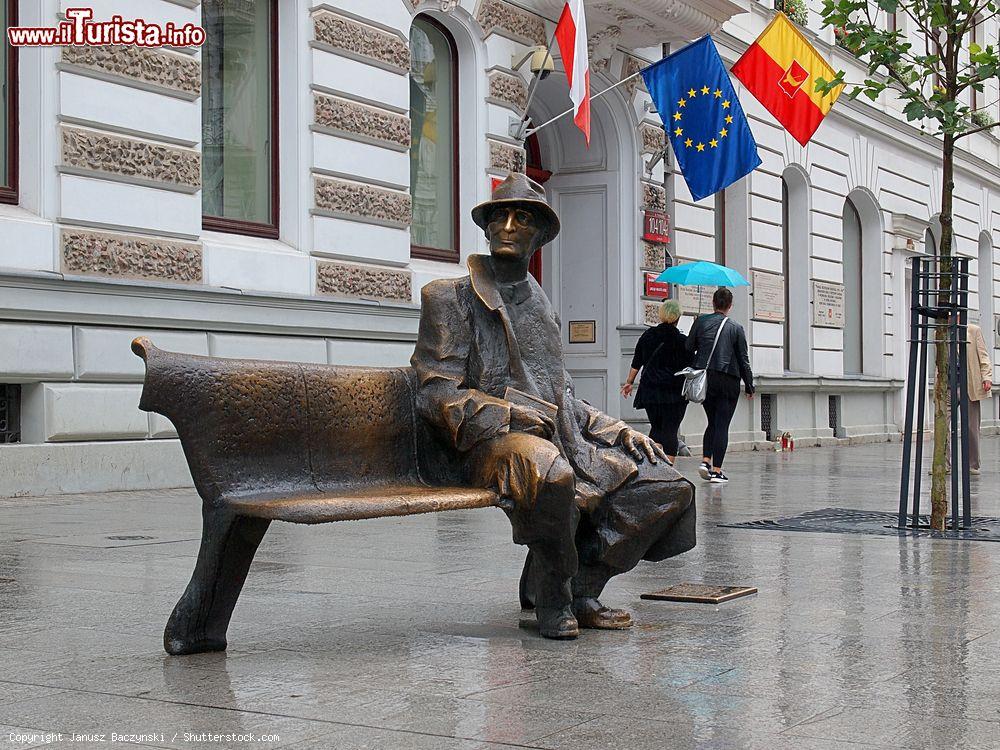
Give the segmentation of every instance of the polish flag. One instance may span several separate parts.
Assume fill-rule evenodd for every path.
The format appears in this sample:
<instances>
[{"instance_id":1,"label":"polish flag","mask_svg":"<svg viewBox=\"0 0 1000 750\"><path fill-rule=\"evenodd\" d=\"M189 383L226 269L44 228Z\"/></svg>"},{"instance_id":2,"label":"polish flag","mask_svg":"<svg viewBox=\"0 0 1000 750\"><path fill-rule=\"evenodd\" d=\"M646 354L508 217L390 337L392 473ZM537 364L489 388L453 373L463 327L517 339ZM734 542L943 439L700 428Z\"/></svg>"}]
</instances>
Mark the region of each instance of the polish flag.
<instances>
[{"instance_id":1,"label":"polish flag","mask_svg":"<svg viewBox=\"0 0 1000 750\"><path fill-rule=\"evenodd\" d=\"M590 136L590 76L587 44L588 40L583 0L567 0L556 29L555 34L570 87L570 97L575 109L574 121L583 132L589 148Z\"/></svg>"}]
</instances>

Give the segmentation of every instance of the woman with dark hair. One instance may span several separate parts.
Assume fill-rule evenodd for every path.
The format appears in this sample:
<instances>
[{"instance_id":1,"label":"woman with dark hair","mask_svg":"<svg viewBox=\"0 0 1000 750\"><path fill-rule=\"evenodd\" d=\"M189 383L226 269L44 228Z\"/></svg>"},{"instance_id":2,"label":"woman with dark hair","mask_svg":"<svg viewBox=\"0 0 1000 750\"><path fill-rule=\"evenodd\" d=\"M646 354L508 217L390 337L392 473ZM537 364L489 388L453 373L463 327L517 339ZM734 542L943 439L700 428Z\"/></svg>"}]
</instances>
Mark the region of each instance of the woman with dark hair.
<instances>
[{"instance_id":1,"label":"woman with dark hair","mask_svg":"<svg viewBox=\"0 0 1000 750\"><path fill-rule=\"evenodd\" d=\"M707 377L707 393L704 406L708 423L702 446L703 459L699 469L700 477L714 483L727 483L729 478L721 471L728 446L730 424L738 403L741 378L748 398L754 395L753 376L749 360L747 341L743 327L728 317L733 305L733 294L728 288L718 288L713 296L714 313L698 316L687 338L687 350L695 355L695 369L705 369Z\"/></svg>"},{"instance_id":2,"label":"woman with dark hair","mask_svg":"<svg viewBox=\"0 0 1000 750\"><path fill-rule=\"evenodd\" d=\"M686 336L677 329L677 323L682 313L681 307L676 301L666 300L660 306L659 312L660 324L645 331L638 340L627 379L621 390L623 397L630 397L635 379L641 369L642 375L635 398L635 406L646 410L651 426L649 436L663 447L669 462L673 466L679 448L678 431L686 410L687 403L681 393L685 377L674 374L690 365L691 358L686 348Z\"/></svg>"}]
</instances>

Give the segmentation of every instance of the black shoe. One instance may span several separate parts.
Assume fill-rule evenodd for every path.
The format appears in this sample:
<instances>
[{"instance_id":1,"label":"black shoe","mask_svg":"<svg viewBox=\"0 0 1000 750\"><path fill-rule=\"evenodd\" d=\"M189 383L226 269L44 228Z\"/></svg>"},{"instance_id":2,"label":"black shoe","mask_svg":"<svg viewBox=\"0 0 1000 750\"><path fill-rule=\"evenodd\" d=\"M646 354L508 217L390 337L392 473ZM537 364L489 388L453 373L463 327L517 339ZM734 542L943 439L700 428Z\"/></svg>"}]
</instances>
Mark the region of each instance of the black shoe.
<instances>
[{"instance_id":1,"label":"black shoe","mask_svg":"<svg viewBox=\"0 0 1000 750\"><path fill-rule=\"evenodd\" d=\"M705 480L709 480L711 473L711 467L708 462L702 461L698 468L698 472L701 478Z\"/></svg>"},{"instance_id":2,"label":"black shoe","mask_svg":"<svg viewBox=\"0 0 1000 750\"><path fill-rule=\"evenodd\" d=\"M721 470L717 472L710 472L709 479L709 483L714 483L721 484L728 483L729 479Z\"/></svg>"}]
</instances>

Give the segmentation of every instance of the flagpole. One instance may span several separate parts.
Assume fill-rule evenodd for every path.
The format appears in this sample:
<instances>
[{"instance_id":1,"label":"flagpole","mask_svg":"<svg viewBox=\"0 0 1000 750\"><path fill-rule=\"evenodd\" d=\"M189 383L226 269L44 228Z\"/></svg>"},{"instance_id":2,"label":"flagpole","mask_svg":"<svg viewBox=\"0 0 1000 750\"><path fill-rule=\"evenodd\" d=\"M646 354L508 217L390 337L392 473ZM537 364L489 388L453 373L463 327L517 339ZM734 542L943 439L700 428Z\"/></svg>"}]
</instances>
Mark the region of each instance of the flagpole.
<instances>
[{"instance_id":1,"label":"flagpole","mask_svg":"<svg viewBox=\"0 0 1000 750\"><path fill-rule=\"evenodd\" d=\"M541 129L559 120L565 116L576 111L575 107L572 107L565 111L545 122L531 129L524 133L523 137L527 137L537 132ZM591 101L598 99L612 90L620 86L644 72L645 68L633 74L632 74L590 97Z\"/></svg>"},{"instance_id":2,"label":"flagpole","mask_svg":"<svg viewBox=\"0 0 1000 750\"><path fill-rule=\"evenodd\" d=\"M528 112L539 82L548 62L552 57L551 50L556 37L556 33L558 29L558 23L553 31L546 48L546 55L539 70L535 72L535 74L530 85L523 113L516 140L521 141L525 139L529 134L525 132L529 118Z\"/></svg>"}]
</instances>

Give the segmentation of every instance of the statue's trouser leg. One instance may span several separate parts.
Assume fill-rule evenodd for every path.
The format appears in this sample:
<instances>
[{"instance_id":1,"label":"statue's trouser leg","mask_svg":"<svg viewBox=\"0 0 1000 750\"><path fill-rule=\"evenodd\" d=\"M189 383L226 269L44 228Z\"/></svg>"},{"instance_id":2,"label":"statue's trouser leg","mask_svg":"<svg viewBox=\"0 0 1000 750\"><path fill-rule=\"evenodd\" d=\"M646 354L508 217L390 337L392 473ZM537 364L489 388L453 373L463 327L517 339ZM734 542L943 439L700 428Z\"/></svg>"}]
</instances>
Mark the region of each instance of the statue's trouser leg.
<instances>
[{"instance_id":1,"label":"statue's trouser leg","mask_svg":"<svg viewBox=\"0 0 1000 750\"><path fill-rule=\"evenodd\" d=\"M187 588L173 610L164 632L164 648L168 653L176 655L225 650L227 645L226 635L233 610L240 594L255 553L270 524L269 520L234 515L228 508L203 507L203 529L201 546L195 569Z\"/></svg>"},{"instance_id":2,"label":"statue's trouser leg","mask_svg":"<svg viewBox=\"0 0 1000 750\"><path fill-rule=\"evenodd\" d=\"M602 501L595 510L582 519L578 527L577 544L579 555L579 570L573 581L573 598L598 598L612 576L631 570L642 559L661 560L691 549L695 545L693 486L664 464L655 466L643 463L638 476Z\"/></svg>"},{"instance_id":3,"label":"statue's trouser leg","mask_svg":"<svg viewBox=\"0 0 1000 750\"><path fill-rule=\"evenodd\" d=\"M507 502L505 510L511 523L514 543L528 546L532 561L524 595L535 604L540 620L568 607L571 602L571 581L578 568L575 535L579 514L574 500L575 476L571 467L551 442L527 434L511 433L485 443L471 453L467 465L471 481L480 486L495 487Z\"/></svg>"}]
</instances>

